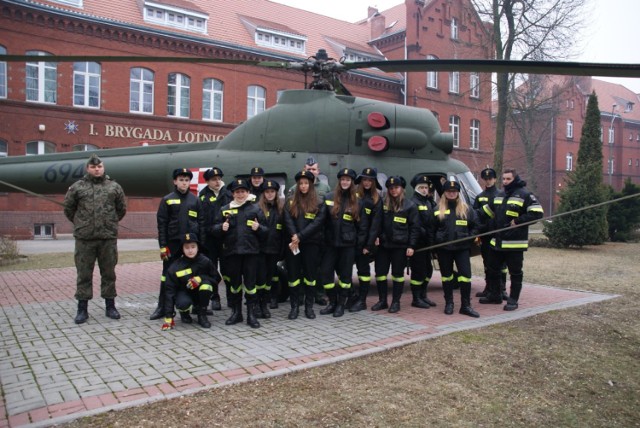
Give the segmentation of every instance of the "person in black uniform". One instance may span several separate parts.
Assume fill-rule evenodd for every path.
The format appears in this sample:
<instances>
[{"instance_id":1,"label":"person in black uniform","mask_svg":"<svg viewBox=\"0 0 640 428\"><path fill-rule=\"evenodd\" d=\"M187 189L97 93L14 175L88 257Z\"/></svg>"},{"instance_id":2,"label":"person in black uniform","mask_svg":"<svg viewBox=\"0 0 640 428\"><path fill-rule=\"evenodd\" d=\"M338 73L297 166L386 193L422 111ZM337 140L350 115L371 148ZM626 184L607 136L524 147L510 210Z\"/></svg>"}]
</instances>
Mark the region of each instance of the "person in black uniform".
<instances>
[{"instance_id":1,"label":"person in black uniform","mask_svg":"<svg viewBox=\"0 0 640 428\"><path fill-rule=\"evenodd\" d=\"M250 174L250 179L249 183L250 185L249 192L252 196L249 197L251 202L258 202L263 190L264 177L265 173L262 167L252 167Z\"/></svg>"},{"instance_id":2,"label":"person in black uniform","mask_svg":"<svg viewBox=\"0 0 640 428\"><path fill-rule=\"evenodd\" d=\"M469 239L459 242L455 242L436 249L440 268L445 299L445 305L444 314L452 315L454 309L453 290L454 273L453 268L454 262L457 269L458 275L457 280L460 285L461 303L460 313L476 318L480 316L471 306L471 274L470 249L473 244L472 236L476 234L478 226L475 212L460 196L461 187L458 181L453 176L443 184L443 194L433 215L433 221L431 225L431 241L435 244L441 244L462 239L469 237Z\"/></svg>"},{"instance_id":3,"label":"person in black uniform","mask_svg":"<svg viewBox=\"0 0 640 428\"><path fill-rule=\"evenodd\" d=\"M420 237L418 245L419 248L431 246L429 230L433 215L435 204L432 195L433 184L426 174L416 174L411 181L411 186L415 189L411 201L415 203L418 209L420 224ZM411 274L411 289L413 298L411 306L426 309L437 304L431 300L426 297L427 287L433 273L432 256L430 251L423 251L416 252L410 260Z\"/></svg>"},{"instance_id":4,"label":"person in black uniform","mask_svg":"<svg viewBox=\"0 0 640 428\"><path fill-rule=\"evenodd\" d=\"M216 214L213 227L213 235L223 240L223 252L225 271L229 278L227 285L232 312L231 316L226 320L225 325L232 325L243 321L242 310L242 290L245 292L247 307L247 324L253 328L259 328L260 324L255 315L255 305L257 300L256 273L259 265L260 251L260 240L265 239L268 233L265 216L256 204L249 202L249 192L250 186L245 179L236 179L229 184L229 189L233 194L233 200L222 208L220 212Z\"/></svg>"},{"instance_id":5,"label":"person in black uniform","mask_svg":"<svg viewBox=\"0 0 640 428\"><path fill-rule=\"evenodd\" d=\"M200 201L190 190L190 184L193 174L189 169L180 168L173 171L173 182L175 187L174 191L165 196L161 199L157 213L158 240L160 248L160 256L163 262L163 266L158 303L156 308L149 318L153 320L158 319L165 315L163 311L165 296L165 284L166 272L171 263L181 255L181 239L187 233L194 233L199 236L203 236L204 217Z\"/></svg>"},{"instance_id":6,"label":"person in black uniform","mask_svg":"<svg viewBox=\"0 0 640 428\"><path fill-rule=\"evenodd\" d=\"M476 212L484 211L484 207L489 207L494 204L492 203L497 194L503 195L495 186L497 177L495 170L491 168L486 168L481 171L481 176L485 185L485 190L480 193L475 199L473 207ZM490 240L489 236L480 237L481 243L481 255L483 262L485 277L485 286L483 291L476 293L476 297L486 297L488 288L487 284L488 264L489 260ZM503 301L507 299L506 286L507 266L503 265L501 275L501 289ZM489 230L487 225L483 225L478 232L483 233Z\"/></svg>"},{"instance_id":7,"label":"person in black uniform","mask_svg":"<svg viewBox=\"0 0 640 428\"><path fill-rule=\"evenodd\" d=\"M386 309L391 313L397 313L400 309L400 301L404 286L404 269L407 265L407 258L413 257L420 233L418 211L416 205L405 197L406 180L400 176L390 176L386 182L387 192L383 204L382 228L380 234L380 245L375 260L376 281L379 297L379 301L371 307L371 311ZM387 278L390 266L393 285L391 306L387 302L388 289Z\"/></svg>"},{"instance_id":8,"label":"person in black uniform","mask_svg":"<svg viewBox=\"0 0 640 428\"><path fill-rule=\"evenodd\" d=\"M379 191L382 188L377 179L377 169L369 167L363 169L362 173L357 177L355 182L358 185L357 194L363 202L363 216L366 216L364 223L367 230L364 233L364 239L359 244L356 250L355 260L359 284L357 296L354 303L349 309L350 312L358 312L367 308L366 301L371 281L371 269L370 265L377 250L378 240L382 218L382 198Z\"/></svg>"},{"instance_id":9,"label":"person in black uniform","mask_svg":"<svg viewBox=\"0 0 640 428\"><path fill-rule=\"evenodd\" d=\"M211 324L207 317L206 311L214 288L219 282L221 278L213 264L206 256L199 252L199 243L197 235L193 233L186 233L182 239L182 256L172 262L167 271L166 278L166 288L164 306L164 311L165 316L162 330L172 330L176 324L173 319L175 315L174 306L180 312L182 322L189 324L193 322L190 314L192 307L196 306L197 321L202 328L210 328Z\"/></svg>"},{"instance_id":10,"label":"person in black uniform","mask_svg":"<svg viewBox=\"0 0 640 428\"><path fill-rule=\"evenodd\" d=\"M283 203L278 195L280 186L278 182L267 179L263 184L263 191L258 204L266 219L265 225L268 230L268 235L261 243L261 256L259 261L261 265L258 269L257 276L258 299L259 303L256 308L256 314L258 318L270 318L270 304L274 304L276 309L278 304L277 302L279 283L277 264L284 257L284 236Z\"/></svg>"},{"instance_id":11,"label":"person in black uniform","mask_svg":"<svg viewBox=\"0 0 640 428\"><path fill-rule=\"evenodd\" d=\"M202 250L217 268L221 257L222 243L212 235L211 227L213 224L216 212L220 211L221 207L229 203L233 198L222 180L223 172L220 168L214 167L204 172L203 177L206 181L207 185L199 192L199 198L202 206L204 221L204 235L201 242ZM220 297L216 283L211 300L211 309L217 311L221 309Z\"/></svg>"},{"instance_id":12,"label":"person in black uniform","mask_svg":"<svg viewBox=\"0 0 640 428\"><path fill-rule=\"evenodd\" d=\"M305 316L310 319L316 318L313 308L320 251L324 236L324 226L326 211L322 196L318 196L313 185L315 177L310 171L300 171L295 176L296 186L291 196L286 199L284 210L284 219L286 234L285 242L288 242L288 248L285 252L291 308L288 318L292 320L297 318L299 313L299 304L301 283L304 282L305 294Z\"/></svg>"},{"instance_id":13,"label":"person in black uniform","mask_svg":"<svg viewBox=\"0 0 640 428\"><path fill-rule=\"evenodd\" d=\"M518 302L522 288L524 251L528 250L528 226L514 227L520 224L542 219L544 213L543 209L536 197L525 187L527 183L518 176L515 169L505 168L502 175L502 180L504 195L499 195L494 198L493 204L484 208L491 220L491 230L508 229L494 234L490 241L488 272L488 293L486 297L480 298L479 302L485 304L501 304L500 281L502 267L505 263L508 269L511 283L509 296L503 310L512 311L518 309Z\"/></svg>"},{"instance_id":14,"label":"person in black uniform","mask_svg":"<svg viewBox=\"0 0 640 428\"><path fill-rule=\"evenodd\" d=\"M329 304L320 311L321 315L331 314L335 317L343 316L349 291L351 287L356 248L359 241L364 241L364 233L367 229L363 221L367 219L362 215L363 207L362 200L358 198L355 185L356 173L353 169L343 168L337 174L338 182L335 187L334 191L328 193L325 198L326 213L325 232L325 249L320 268L320 275L321 282L329 297ZM338 277L338 287L336 288L334 272Z\"/></svg>"}]
</instances>

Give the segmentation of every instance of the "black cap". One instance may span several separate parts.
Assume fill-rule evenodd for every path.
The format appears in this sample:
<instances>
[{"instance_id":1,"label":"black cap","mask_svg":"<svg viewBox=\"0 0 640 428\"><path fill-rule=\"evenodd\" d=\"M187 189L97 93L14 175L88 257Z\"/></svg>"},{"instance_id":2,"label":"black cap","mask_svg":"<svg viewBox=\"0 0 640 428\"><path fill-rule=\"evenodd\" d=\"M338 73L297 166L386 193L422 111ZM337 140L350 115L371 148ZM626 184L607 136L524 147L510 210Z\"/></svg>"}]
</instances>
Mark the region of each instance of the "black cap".
<instances>
[{"instance_id":1,"label":"black cap","mask_svg":"<svg viewBox=\"0 0 640 428\"><path fill-rule=\"evenodd\" d=\"M244 189L248 191L250 190L250 186L246 180L241 178L236 178L228 185L228 189L232 192L233 192L238 189Z\"/></svg>"},{"instance_id":2,"label":"black cap","mask_svg":"<svg viewBox=\"0 0 640 428\"><path fill-rule=\"evenodd\" d=\"M209 180L215 176L223 177L224 175L222 170L216 167L212 167L214 168L209 169L204 172L203 177L205 180Z\"/></svg>"},{"instance_id":3,"label":"black cap","mask_svg":"<svg viewBox=\"0 0 640 428\"><path fill-rule=\"evenodd\" d=\"M355 170L348 168L342 168L337 174L337 178L339 179L344 176L348 176L349 177L353 180L355 181L356 177L357 174L356 174Z\"/></svg>"},{"instance_id":4,"label":"black cap","mask_svg":"<svg viewBox=\"0 0 640 428\"><path fill-rule=\"evenodd\" d=\"M305 163L306 165L311 166L318 163L316 159L312 156L310 156L306 159Z\"/></svg>"},{"instance_id":5,"label":"black cap","mask_svg":"<svg viewBox=\"0 0 640 428\"><path fill-rule=\"evenodd\" d=\"M276 191L276 192L279 190L280 186L278 182L270 180L266 180L268 181L263 182L262 187L263 190L272 189Z\"/></svg>"},{"instance_id":6,"label":"black cap","mask_svg":"<svg viewBox=\"0 0 640 428\"><path fill-rule=\"evenodd\" d=\"M443 191L451 190L455 190L459 192L461 189L460 183L454 178L456 177L451 176L448 180L443 183Z\"/></svg>"},{"instance_id":7,"label":"black cap","mask_svg":"<svg viewBox=\"0 0 640 428\"><path fill-rule=\"evenodd\" d=\"M263 168L259 167L254 167L251 169L250 176L264 176L265 173L264 172Z\"/></svg>"},{"instance_id":8,"label":"black cap","mask_svg":"<svg viewBox=\"0 0 640 428\"><path fill-rule=\"evenodd\" d=\"M313 173L309 171L304 170L299 172L295 175L295 181L298 182L301 178L305 178L309 180L311 182L309 183L314 183L315 177Z\"/></svg>"},{"instance_id":9,"label":"black cap","mask_svg":"<svg viewBox=\"0 0 640 428\"><path fill-rule=\"evenodd\" d=\"M414 188L419 185L421 184L428 185L432 189L433 185L431 181L427 175L423 174L419 173L421 174L416 174L412 179L410 185Z\"/></svg>"},{"instance_id":10,"label":"black cap","mask_svg":"<svg viewBox=\"0 0 640 428\"><path fill-rule=\"evenodd\" d=\"M487 179L493 178L497 178L497 175L495 170L491 168L487 167L481 171L481 178L486 180Z\"/></svg>"},{"instance_id":11,"label":"black cap","mask_svg":"<svg viewBox=\"0 0 640 428\"><path fill-rule=\"evenodd\" d=\"M173 179L175 180L177 177L182 176L187 176L191 179L193 178L193 174L189 169L185 168L178 168L173 171Z\"/></svg>"},{"instance_id":12,"label":"black cap","mask_svg":"<svg viewBox=\"0 0 640 428\"><path fill-rule=\"evenodd\" d=\"M88 160L86 165L98 165L102 163L102 161L98 156L97 154L92 154Z\"/></svg>"},{"instance_id":13,"label":"black cap","mask_svg":"<svg viewBox=\"0 0 640 428\"><path fill-rule=\"evenodd\" d=\"M385 186L388 188L394 186L400 186L403 188L407 187L406 186L406 181L403 177L399 176L392 176L387 179Z\"/></svg>"},{"instance_id":14,"label":"black cap","mask_svg":"<svg viewBox=\"0 0 640 428\"><path fill-rule=\"evenodd\" d=\"M374 180L377 189L381 190L383 188L380 184L377 179L377 168L368 167L363 169L362 173L356 177L355 181L356 185L360 183L362 178L366 178Z\"/></svg>"},{"instance_id":15,"label":"black cap","mask_svg":"<svg viewBox=\"0 0 640 428\"><path fill-rule=\"evenodd\" d=\"M195 242L195 243L199 244L199 242L198 237L196 233L187 233L183 235L181 241L182 244L191 243Z\"/></svg>"}]
</instances>

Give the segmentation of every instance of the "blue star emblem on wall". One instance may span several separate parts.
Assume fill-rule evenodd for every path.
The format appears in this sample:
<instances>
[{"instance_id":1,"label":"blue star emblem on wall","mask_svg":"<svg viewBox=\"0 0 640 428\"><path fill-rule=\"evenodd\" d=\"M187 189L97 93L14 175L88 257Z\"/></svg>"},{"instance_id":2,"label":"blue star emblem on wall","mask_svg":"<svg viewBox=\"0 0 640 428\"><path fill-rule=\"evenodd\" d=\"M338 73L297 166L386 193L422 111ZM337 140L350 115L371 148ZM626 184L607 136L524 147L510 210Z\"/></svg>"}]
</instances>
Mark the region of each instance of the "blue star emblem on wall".
<instances>
[{"instance_id":1,"label":"blue star emblem on wall","mask_svg":"<svg viewBox=\"0 0 640 428\"><path fill-rule=\"evenodd\" d=\"M68 134L75 134L79 129L79 125L74 121L67 121L65 124L65 130L66 130Z\"/></svg>"}]
</instances>

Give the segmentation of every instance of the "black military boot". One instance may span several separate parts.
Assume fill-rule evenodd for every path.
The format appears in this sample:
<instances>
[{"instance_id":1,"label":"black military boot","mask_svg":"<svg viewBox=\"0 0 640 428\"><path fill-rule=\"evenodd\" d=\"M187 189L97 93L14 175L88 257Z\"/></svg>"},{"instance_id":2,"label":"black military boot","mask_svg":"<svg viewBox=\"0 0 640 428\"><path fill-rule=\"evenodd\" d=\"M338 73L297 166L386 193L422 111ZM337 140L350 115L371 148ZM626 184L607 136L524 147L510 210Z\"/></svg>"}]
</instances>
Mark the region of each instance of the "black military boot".
<instances>
[{"instance_id":1,"label":"black military boot","mask_svg":"<svg viewBox=\"0 0 640 428\"><path fill-rule=\"evenodd\" d=\"M427 293L428 281L425 281L423 285L421 286L420 287L420 298L425 302L431 307L434 307L438 305L435 302L431 300L427 297Z\"/></svg>"},{"instance_id":2,"label":"black military boot","mask_svg":"<svg viewBox=\"0 0 640 428\"><path fill-rule=\"evenodd\" d=\"M369 281L360 281L358 300L349 308L349 312L357 312L362 310L366 310L367 306L366 305L366 300L369 288Z\"/></svg>"},{"instance_id":3,"label":"black military boot","mask_svg":"<svg viewBox=\"0 0 640 428\"><path fill-rule=\"evenodd\" d=\"M197 321L200 326L204 328L209 328L211 327L211 323L209 321L207 317L207 310L208 306L202 306L204 307L200 307L198 313L197 317Z\"/></svg>"},{"instance_id":4,"label":"black military boot","mask_svg":"<svg viewBox=\"0 0 640 428\"><path fill-rule=\"evenodd\" d=\"M159 294L157 306L153 313L151 314L149 318L150 320L154 320L162 318L165 316L163 307L165 298L165 286L164 282L162 282L160 288L160 292Z\"/></svg>"},{"instance_id":5,"label":"black military boot","mask_svg":"<svg viewBox=\"0 0 640 428\"><path fill-rule=\"evenodd\" d=\"M233 325L239 323L243 321L241 296L237 295L232 295L229 302L232 312L229 318L225 321L225 325Z\"/></svg>"},{"instance_id":6,"label":"black military boot","mask_svg":"<svg viewBox=\"0 0 640 428\"><path fill-rule=\"evenodd\" d=\"M506 287L507 273L503 271L501 274L500 282L501 296L503 301L507 300L509 296L506 290Z\"/></svg>"},{"instance_id":7,"label":"black military boot","mask_svg":"<svg viewBox=\"0 0 640 428\"><path fill-rule=\"evenodd\" d=\"M356 287L352 286L347 290L348 292L348 296L346 300L345 307L346 308L351 308L359 299L358 289Z\"/></svg>"},{"instance_id":8,"label":"black military boot","mask_svg":"<svg viewBox=\"0 0 640 428\"><path fill-rule=\"evenodd\" d=\"M348 289L340 287L336 291L336 302L335 309L333 313L333 317L341 317L344 315L345 305L348 298L348 293L349 293Z\"/></svg>"},{"instance_id":9,"label":"black military boot","mask_svg":"<svg viewBox=\"0 0 640 428\"><path fill-rule=\"evenodd\" d=\"M471 306L471 296L470 298L471 290L471 283L463 283L460 288L461 298L461 307L459 311L460 314L467 315L475 318L479 318L480 316Z\"/></svg>"},{"instance_id":10,"label":"black military boot","mask_svg":"<svg viewBox=\"0 0 640 428\"><path fill-rule=\"evenodd\" d=\"M221 299L219 295L218 294L214 294L212 297L211 302L211 310L214 311L220 311L222 307L221 306Z\"/></svg>"},{"instance_id":11,"label":"black military boot","mask_svg":"<svg viewBox=\"0 0 640 428\"><path fill-rule=\"evenodd\" d=\"M257 302L255 302L254 309L254 313L256 318L266 318L262 310L263 307L260 304L260 294L262 290L256 290L256 298Z\"/></svg>"},{"instance_id":12,"label":"black military boot","mask_svg":"<svg viewBox=\"0 0 640 428\"><path fill-rule=\"evenodd\" d=\"M388 291L388 287L386 279L383 281L377 281L377 289L379 297L379 301L371 307L371 311L378 311L383 309L387 309L389 307L387 301Z\"/></svg>"},{"instance_id":13,"label":"black military boot","mask_svg":"<svg viewBox=\"0 0 640 428\"><path fill-rule=\"evenodd\" d=\"M323 315L333 314L335 312L337 304L337 291L335 285L333 288L329 289L326 290L327 296L328 294L329 301L326 307L320 310L320 314Z\"/></svg>"},{"instance_id":14,"label":"black military boot","mask_svg":"<svg viewBox=\"0 0 640 428\"><path fill-rule=\"evenodd\" d=\"M413 307L421 308L425 309L429 309L431 306L420 297L421 288L423 287L417 286L411 286L412 295L413 297L411 305Z\"/></svg>"},{"instance_id":15,"label":"black military boot","mask_svg":"<svg viewBox=\"0 0 640 428\"><path fill-rule=\"evenodd\" d=\"M300 285L289 288L290 298L290 306L291 308L287 318L291 320L297 319L299 314L300 290Z\"/></svg>"},{"instance_id":16,"label":"black military boot","mask_svg":"<svg viewBox=\"0 0 640 428\"><path fill-rule=\"evenodd\" d=\"M316 317L313 307L315 298L315 290L313 290L313 287L307 286L305 289L305 302L304 307L305 313L305 317L309 319L315 319Z\"/></svg>"},{"instance_id":17,"label":"black military boot","mask_svg":"<svg viewBox=\"0 0 640 428\"><path fill-rule=\"evenodd\" d=\"M454 309L453 292L453 287L449 281L443 281L443 288L445 300L445 305L444 312L447 316L453 314Z\"/></svg>"},{"instance_id":18,"label":"black military boot","mask_svg":"<svg viewBox=\"0 0 640 428\"><path fill-rule=\"evenodd\" d=\"M279 284L279 281L273 280L271 280L271 287L269 291L269 295L270 299L269 306L270 309L277 309L278 307Z\"/></svg>"},{"instance_id":19,"label":"black military boot","mask_svg":"<svg viewBox=\"0 0 640 428\"><path fill-rule=\"evenodd\" d=\"M253 328L259 328L260 324L256 317L255 313L256 299L256 295L248 297L250 298L247 301L247 325Z\"/></svg>"},{"instance_id":20,"label":"black military boot","mask_svg":"<svg viewBox=\"0 0 640 428\"><path fill-rule=\"evenodd\" d=\"M479 299L479 304L502 304L502 298L500 288L500 282L499 278L495 279L491 277L488 282L488 287L487 296Z\"/></svg>"},{"instance_id":21,"label":"black military boot","mask_svg":"<svg viewBox=\"0 0 640 428\"><path fill-rule=\"evenodd\" d=\"M402 283L394 283L392 290L392 301L388 311L390 313L396 313L400 311L400 300L402 295L404 284Z\"/></svg>"},{"instance_id":22,"label":"black military boot","mask_svg":"<svg viewBox=\"0 0 640 428\"><path fill-rule=\"evenodd\" d=\"M120 319L121 317L120 313L118 311L115 306L115 302L113 298L109 298L111 299L105 299L105 315L109 318L116 320Z\"/></svg>"},{"instance_id":23,"label":"black military boot","mask_svg":"<svg viewBox=\"0 0 640 428\"><path fill-rule=\"evenodd\" d=\"M186 310L188 311L179 311L181 322L187 324L191 324L193 323L193 319L190 314L190 310Z\"/></svg>"},{"instance_id":24,"label":"black military boot","mask_svg":"<svg viewBox=\"0 0 640 428\"><path fill-rule=\"evenodd\" d=\"M265 319L271 318L271 314L269 308L270 295L268 290L260 290L258 294L258 304L260 307L260 311Z\"/></svg>"},{"instance_id":25,"label":"black military boot","mask_svg":"<svg viewBox=\"0 0 640 428\"><path fill-rule=\"evenodd\" d=\"M79 300L78 303L77 314L74 320L75 324L81 324L87 321L88 317L88 300Z\"/></svg>"},{"instance_id":26,"label":"black military boot","mask_svg":"<svg viewBox=\"0 0 640 428\"><path fill-rule=\"evenodd\" d=\"M488 286L485 284L483 291L479 292L477 292L475 296L478 297L486 297L488 293Z\"/></svg>"}]
</instances>

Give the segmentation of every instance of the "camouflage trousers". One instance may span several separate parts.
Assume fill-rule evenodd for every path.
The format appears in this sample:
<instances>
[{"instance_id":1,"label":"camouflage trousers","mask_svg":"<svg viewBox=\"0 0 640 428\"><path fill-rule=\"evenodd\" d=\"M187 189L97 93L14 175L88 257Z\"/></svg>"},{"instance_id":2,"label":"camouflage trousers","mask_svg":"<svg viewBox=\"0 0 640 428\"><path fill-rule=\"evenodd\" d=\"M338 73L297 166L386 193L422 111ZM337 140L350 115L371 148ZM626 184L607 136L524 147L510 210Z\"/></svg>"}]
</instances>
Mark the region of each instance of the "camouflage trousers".
<instances>
[{"instance_id":1,"label":"camouflage trousers","mask_svg":"<svg viewBox=\"0 0 640 428\"><path fill-rule=\"evenodd\" d=\"M92 280L95 263L97 259L100 272L101 279L100 286L102 299L115 298L117 294L115 285L116 279L115 268L118 260L117 245L117 239L91 240L86 240L76 239L74 256L77 274L77 286L75 297L78 300L90 300L93 296Z\"/></svg>"}]
</instances>

